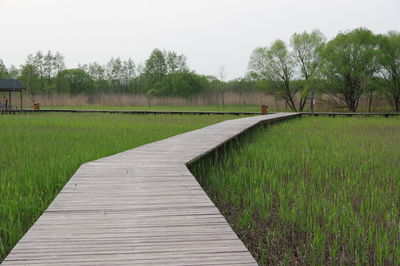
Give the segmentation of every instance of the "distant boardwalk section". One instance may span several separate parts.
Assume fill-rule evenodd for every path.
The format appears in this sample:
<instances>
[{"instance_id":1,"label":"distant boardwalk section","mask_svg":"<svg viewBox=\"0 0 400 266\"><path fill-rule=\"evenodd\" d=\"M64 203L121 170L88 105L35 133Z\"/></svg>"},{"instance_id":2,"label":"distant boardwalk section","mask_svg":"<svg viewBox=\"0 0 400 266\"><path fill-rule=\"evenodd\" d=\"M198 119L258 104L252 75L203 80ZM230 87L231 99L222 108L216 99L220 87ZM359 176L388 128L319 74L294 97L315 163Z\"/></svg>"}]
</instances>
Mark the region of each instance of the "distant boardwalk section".
<instances>
[{"instance_id":1,"label":"distant boardwalk section","mask_svg":"<svg viewBox=\"0 0 400 266\"><path fill-rule=\"evenodd\" d=\"M257 265L254 259L203 190L185 165L199 158L249 128L259 123L284 119L301 115L294 113L281 113L230 120L149 144L111 156L83 164L44 213L13 249L2 265L197 265Z\"/></svg>"}]
</instances>

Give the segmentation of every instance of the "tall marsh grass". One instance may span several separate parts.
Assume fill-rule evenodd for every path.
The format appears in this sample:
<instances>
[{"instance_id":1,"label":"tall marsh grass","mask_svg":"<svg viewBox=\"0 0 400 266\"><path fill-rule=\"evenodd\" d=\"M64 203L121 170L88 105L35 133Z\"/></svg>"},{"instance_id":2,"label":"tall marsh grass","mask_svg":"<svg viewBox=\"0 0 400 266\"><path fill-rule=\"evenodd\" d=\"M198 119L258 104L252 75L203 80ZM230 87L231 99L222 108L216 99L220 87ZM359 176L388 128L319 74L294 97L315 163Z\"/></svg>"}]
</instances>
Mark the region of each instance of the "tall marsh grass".
<instances>
[{"instance_id":1,"label":"tall marsh grass","mask_svg":"<svg viewBox=\"0 0 400 266\"><path fill-rule=\"evenodd\" d=\"M190 107L191 109L204 108L210 111L226 110L227 105L233 111L244 106L257 106L257 111L259 111L260 105L268 105L270 110L275 112L284 111L291 111L283 100L279 100L270 95L257 92L247 92L241 94L229 91L224 93L223 98L223 102L221 93L213 92L204 93L190 98L174 97L157 97L144 94L104 93L89 95L46 94L34 96L34 101L43 107L50 108L76 107L81 108L117 107L118 109L131 107L134 110L144 107L150 110L157 110L159 106L166 106L171 108L184 107ZM326 95L321 95L316 98L315 111L326 112L326 111L345 112L349 111L345 103L338 98ZM385 99L374 99L371 108L371 112L393 112L393 108ZM368 99L362 98L359 105L358 112L368 112ZM23 100L23 106L26 108L33 108L33 103L32 98L24 95ZM16 107L20 106L19 93L12 93L12 105ZM310 111L309 102L305 107L304 111ZM0 97L9 95L0 92ZM237 108L232 109L233 105Z\"/></svg>"},{"instance_id":2,"label":"tall marsh grass","mask_svg":"<svg viewBox=\"0 0 400 266\"><path fill-rule=\"evenodd\" d=\"M77 169L82 163L110 155L148 143L225 120L233 117L229 116L151 115L82 114L46 114L0 115L0 263L11 249L47 207Z\"/></svg>"},{"instance_id":3,"label":"tall marsh grass","mask_svg":"<svg viewBox=\"0 0 400 266\"><path fill-rule=\"evenodd\" d=\"M317 265L400 265L400 118L336 118L301 118L257 129L221 150L191 165L191 170L213 200L223 213L260 264Z\"/></svg>"}]
</instances>

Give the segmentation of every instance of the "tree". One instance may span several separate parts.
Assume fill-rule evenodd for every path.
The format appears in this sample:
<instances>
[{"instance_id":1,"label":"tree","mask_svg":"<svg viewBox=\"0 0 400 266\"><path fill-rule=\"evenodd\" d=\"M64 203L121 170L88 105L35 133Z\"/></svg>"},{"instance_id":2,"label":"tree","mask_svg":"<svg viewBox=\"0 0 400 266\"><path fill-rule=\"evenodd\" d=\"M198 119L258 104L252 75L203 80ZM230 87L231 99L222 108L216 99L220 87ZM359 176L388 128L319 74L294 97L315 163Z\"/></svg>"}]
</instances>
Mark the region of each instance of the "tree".
<instances>
[{"instance_id":1,"label":"tree","mask_svg":"<svg viewBox=\"0 0 400 266\"><path fill-rule=\"evenodd\" d=\"M379 35L379 46L380 50L379 63L381 65L381 69L380 73L386 81L387 88L385 91L389 97L391 101L390 101L395 108L396 112L400 112L400 33L392 31L384 35Z\"/></svg>"},{"instance_id":2,"label":"tree","mask_svg":"<svg viewBox=\"0 0 400 266\"><path fill-rule=\"evenodd\" d=\"M79 68L75 68L77 69L66 69L59 72L58 74L60 82L60 86L63 91L73 94L87 93L91 93L93 88L93 81L89 75L83 70Z\"/></svg>"},{"instance_id":3,"label":"tree","mask_svg":"<svg viewBox=\"0 0 400 266\"><path fill-rule=\"evenodd\" d=\"M58 85L59 85L58 77L58 73L66 68L65 67L64 57L61 53L57 52L56 52L52 59L52 76L55 77L56 77L56 89L59 89Z\"/></svg>"},{"instance_id":4,"label":"tree","mask_svg":"<svg viewBox=\"0 0 400 266\"><path fill-rule=\"evenodd\" d=\"M105 67L104 67L96 62L92 62L94 63L89 63L89 65L84 65L82 66L85 71L90 75L93 80L96 80L105 79L105 71L106 73Z\"/></svg>"},{"instance_id":5,"label":"tree","mask_svg":"<svg viewBox=\"0 0 400 266\"><path fill-rule=\"evenodd\" d=\"M122 78L123 64L121 58L117 57L117 58L112 57L106 65L105 67L106 73L106 78L108 81L109 86L112 91L116 91L121 90L122 86Z\"/></svg>"},{"instance_id":6,"label":"tree","mask_svg":"<svg viewBox=\"0 0 400 266\"><path fill-rule=\"evenodd\" d=\"M310 103L311 111L313 114L314 108L314 98L315 90L313 82L318 76L317 72L319 68L320 64L320 51L325 41L324 35L318 30L315 30L310 33L304 32L300 34L296 33L292 35L291 41L291 45L293 49L292 55L294 59L297 63L299 67L300 71L299 71L301 79L305 81L301 94L299 108L301 110L303 110L309 91L311 92Z\"/></svg>"},{"instance_id":7,"label":"tree","mask_svg":"<svg viewBox=\"0 0 400 266\"><path fill-rule=\"evenodd\" d=\"M106 67L101 65L96 62L91 63L87 64L78 66L83 70L90 76L94 83L93 84L93 92L102 92L106 91L109 87L109 83L106 76Z\"/></svg>"},{"instance_id":8,"label":"tree","mask_svg":"<svg viewBox=\"0 0 400 266\"><path fill-rule=\"evenodd\" d=\"M28 55L25 65L29 65L35 67L35 72L38 76L39 83L35 85L37 90L52 89L58 85L58 81L54 81L58 76L58 72L65 69L64 57L58 52L54 54L49 50L45 55L42 51L38 51L34 54Z\"/></svg>"},{"instance_id":9,"label":"tree","mask_svg":"<svg viewBox=\"0 0 400 266\"><path fill-rule=\"evenodd\" d=\"M186 72L177 72L168 74L159 82L155 84L154 89L150 90L150 94L160 96L170 96L189 97L200 93L204 91L208 84L207 79L192 72L184 71Z\"/></svg>"},{"instance_id":10,"label":"tree","mask_svg":"<svg viewBox=\"0 0 400 266\"><path fill-rule=\"evenodd\" d=\"M134 91L136 86L137 80L137 69L136 65L133 60L129 58L125 61L118 57L112 57L104 66L99 64L96 62L91 63L82 65L79 65L79 68L86 72L90 76L94 83L93 86L93 92L125 92L125 93Z\"/></svg>"},{"instance_id":11,"label":"tree","mask_svg":"<svg viewBox=\"0 0 400 266\"><path fill-rule=\"evenodd\" d=\"M154 49L151 54L149 58L146 60L145 65L144 74L149 77L149 81L153 84L160 81L166 75L168 71L167 64L164 57L164 53L160 50L158 49Z\"/></svg>"},{"instance_id":12,"label":"tree","mask_svg":"<svg viewBox=\"0 0 400 266\"><path fill-rule=\"evenodd\" d=\"M140 78L140 83L144 84L146 91L151 91L154 95L154 89L159 90L159 88L155 88L156 84L160 85L160 83L166 75L176 73L182 73L189 72L189 68L186 62L186 58L183 54L179 55L173 51L162 51L159 49L154 49L148 59L146 60L142 75Z\"/></svg>"},{"instance_id":13,"label":"tree","mask_svg":"<svg viewBox=\"0 0 400 266\"><path fill-rule=\"evenodd\" d=\"M45 74L44 57L43 52L39 51L38 51L34 54L32 54L28 55L26 62L26 65L30 65L34 67L37 74L39 83L38 83L36 88L37 90L42 89L45 87Z\"/></svg>"},{"instance_id":14,"label":"tree","mask_svg":"<svg viewBox=\"0 0 400 266\"><path fill-rule=\"evenodd\" d=\"M350 111L355 112L357 109L360 97L367 91L367 87L371 85L371 81L379 66L377 62L378 58L378 43L376 37L369 29L359 28L347 33L340 33L332 40L328 42L322 52L323 64L323 72L325 76L332 84L333 92L336 96L345 101Z\"/></svg>"},{"instance_id":15,"label":"tree","mask_svg":"<svg viewBox=\"0 0 400 266\"><path fill-rule=\"evenodd\" d=\"M51 83L51 79L59 72L55 73L53 72L55 72L53 68L53 56L51 52L52 51L48 51L46 55L43 56L43 68L44 74L46 81L46 86L49 86Z\"/></svg>"},{"instance_id":16,"label":"tree","mask_svg":"<svg viewBox=\"0 0 400 266\"><path fill-rule=\"evenodd\" d=\"M254 50L250 58L249 64L250 76L257 80L265 79L270 87L268 91L273 93L276 97L284 100L293 111L297 111L295 100L295 96L299 88L291 86L291 82L294 76L294 61L284 42L280 40L276 40L270 47L261 47Z\"/></svg>"},{"instance_id":17,"label":"tree","mask_svg":"<svg viewBox=\"0 0 400 266\"><path fill-rule=\"evenodd\" d=\"M368 112L371 112L371 109L373 100L376 96L383 95L385 94L385 90L387 87L387 85L386 80L380 77L376 76L377 77L374 76L370 81L368 87L367 85L366 91L365 93L368 100Z\"/></svg>"},{"instance_id":18,"label":"tree","mask_svg":"<svg viewBox=\"0 0 400 266\"><path fill-rule=\"evenodd\" d=\"M35 65L27 63L21 67L20 79L21 79L24 84L25 84L28 97L30 98L33 104L35 104L35 98L38 93L39 93L40 83L40 77L37 69Z\"/></svg>"},{"instance_id":19,"label":"tree","mask_svg":"<svg viewBox=\"0 0 400 266\"><path fill-rule=\"evenodd\" d=\"M128 92L132 90L134 85L134 81L136 77L136 73L135 64L131 58L130 57L127 61L123 61L122 65L122 69L121 76L122 82L121 82L125 92Z\"/></svg>"},{"instance_id":20,"label":"tree","mask_svg":"<svg viewBox=\"0 0 400 266\"><path fill-rule=\"evenodd\" d=\"M13 65L12 64L8 70L8 77L12 79L17 79L19 75L19 71L20 72L18 68L15 66Z\"/></svg>"},{"instance_id":21,"label":"tree","mask_svg":"<svg viewBox=\"0 0 400 266\"><path fill-rule=\"evenodd\" d=\"M225 66L221 66L218 70L218 77L221 82L220 83L219 92L220 90L222 102L222 106L225 107L224 94L225 86L225 82L224 82L226 74Z\"/></svg>"},{"instance_id":22,"label":"tree","mask_svg":"<svg viewBox=\"0 0 400 266\"><path fill-rule=\"evenodd\" d=\"M228 91L232 91L239 94L239 97L238 104L246 104L246 97L242 97L243 93L253 91L256 89L255 83L251 79L246 76L247 77L242 78L238 78L230 81L226 83L226 90Z\"/></svg>"},{"instance_id":23,"label":"tree","mask_svg":"<svg viewBox=\"0 0 400 266\"><path fill-rule=\"evenodd\" d=\"M8 76L8 72L7 68L4 63L2 59L0 59L0 78L7 78Z\"/></svg>"},{"instance_id":24,"label":"tree","mask_svg":"<svg viewBox=\"0 0 400 266\"><path fill-rule=\"evenodd\" d=\"M135 79L135 93L147 93L148 86L147 77L144 72L145 71L145 67L143 63L138 63L136 66L136 75L137 77Z\"/></svg>"},{"instance_id":25,"label":"tree","mask_svg":"<svg viewBox=\"0 0 400 266\"><path fill-rule=\"evenodd\" d=\"M186 56L182 54L180 55L173 51L164 51L163 53L167 69L167 73L185 72L189 71L189 68L186 62Z\"/></svg>"}]
</instances>

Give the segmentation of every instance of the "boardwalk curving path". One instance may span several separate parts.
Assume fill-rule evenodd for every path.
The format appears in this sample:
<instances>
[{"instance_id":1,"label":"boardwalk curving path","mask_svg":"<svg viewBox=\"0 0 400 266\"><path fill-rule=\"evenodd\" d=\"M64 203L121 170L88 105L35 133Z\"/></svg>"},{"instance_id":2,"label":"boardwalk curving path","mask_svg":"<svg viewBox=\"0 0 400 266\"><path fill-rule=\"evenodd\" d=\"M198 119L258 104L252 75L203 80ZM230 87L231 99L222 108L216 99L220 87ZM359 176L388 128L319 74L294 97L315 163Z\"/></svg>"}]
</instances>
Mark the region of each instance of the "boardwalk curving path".
<instances>
[{"instance_id":1,"label":"boardwalk curving path","mask_svg":"<svg viewBox=\"0 0 400 266\"><path fill-rule=\"evenodd\" d=\"M294 113L281 113L230 120L149 144L111 156L83 164L72 177L48 208L19 242L4 261L2 265L190 265L256 265L255 261L246 248L211 201L187 168L186 164L194 161L251 127L265 121L275 121L301 115Z\"/></svg>"}]
</instances>

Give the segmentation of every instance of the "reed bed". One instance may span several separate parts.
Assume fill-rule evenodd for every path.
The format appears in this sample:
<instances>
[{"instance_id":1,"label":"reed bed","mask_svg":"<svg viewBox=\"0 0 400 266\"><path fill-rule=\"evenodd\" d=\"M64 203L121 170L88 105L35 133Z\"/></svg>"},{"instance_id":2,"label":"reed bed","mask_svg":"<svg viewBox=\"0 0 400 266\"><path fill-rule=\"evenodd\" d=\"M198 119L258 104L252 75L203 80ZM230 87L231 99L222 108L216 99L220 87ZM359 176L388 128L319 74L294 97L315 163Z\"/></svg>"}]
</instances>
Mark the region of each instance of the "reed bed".
<instances>
[{"instance_id":1,"label":"reed bed","mask_svg":"<svg viewBox=\"0 0 400 266\"><path fill-rule=\"evenodd\" d=\"M255 106L258 112L261 105L268 105L270 110L275 112L290 111L290 109L284 101L263 93L253 92L238 93L229 91L223 94L216 92L208 92L190 98L174 97L158 97L142 94L112 93L102 93L90 95L84 95L48 94L36 95L34 98L24 95L23 100L23 104L24 108L33 108L33 100L37 103L46 108L110 108L119 109L124 108L132 110L136 110L139 108L146 108L146 110L157 110L163 107L168 107L173 110L179 108L184 108L197 111L205 109L209 111L226 110L228 106L231 111L239 110L251 106ZM315 111L324 112L347 112L349 111L345 103L337 98L325 94L316 96ZM371 108L371 112L393 112L394 110L387 100L378 98L372 102ZM368 112L369 99L362 98L359 105L358 112ZM16 107L20 107L19 93L12 93L12 105ZM307 103L303 111L310 111L310 103ZM0 93L0 97L9 95Z\"/></svg>"},{"instance_id":2,"label":"reed bed","mask_svg":"<svg viewBox=\"0 0 400 266\"><path fill-rule=\"evenodd\" d=\"M302 118L256 129L220 150L190 166L191 170L214 202L261 265L267 264L304 265L400 265L400 118L336 118Z\"/></svg>"},{"instance_id":3,"label":"reed bed","mask_svg":"<svg viewBox=\"0 0 400 266\"><path fill-rule=\"evenodd\" d=\"M84 114L42 114L0 115L0 263L14 246L47 207L77 169L82 163L104 157L148 143L228 119L237 118L232 116L152 115Z\"/></svg>"}]
</instances>

